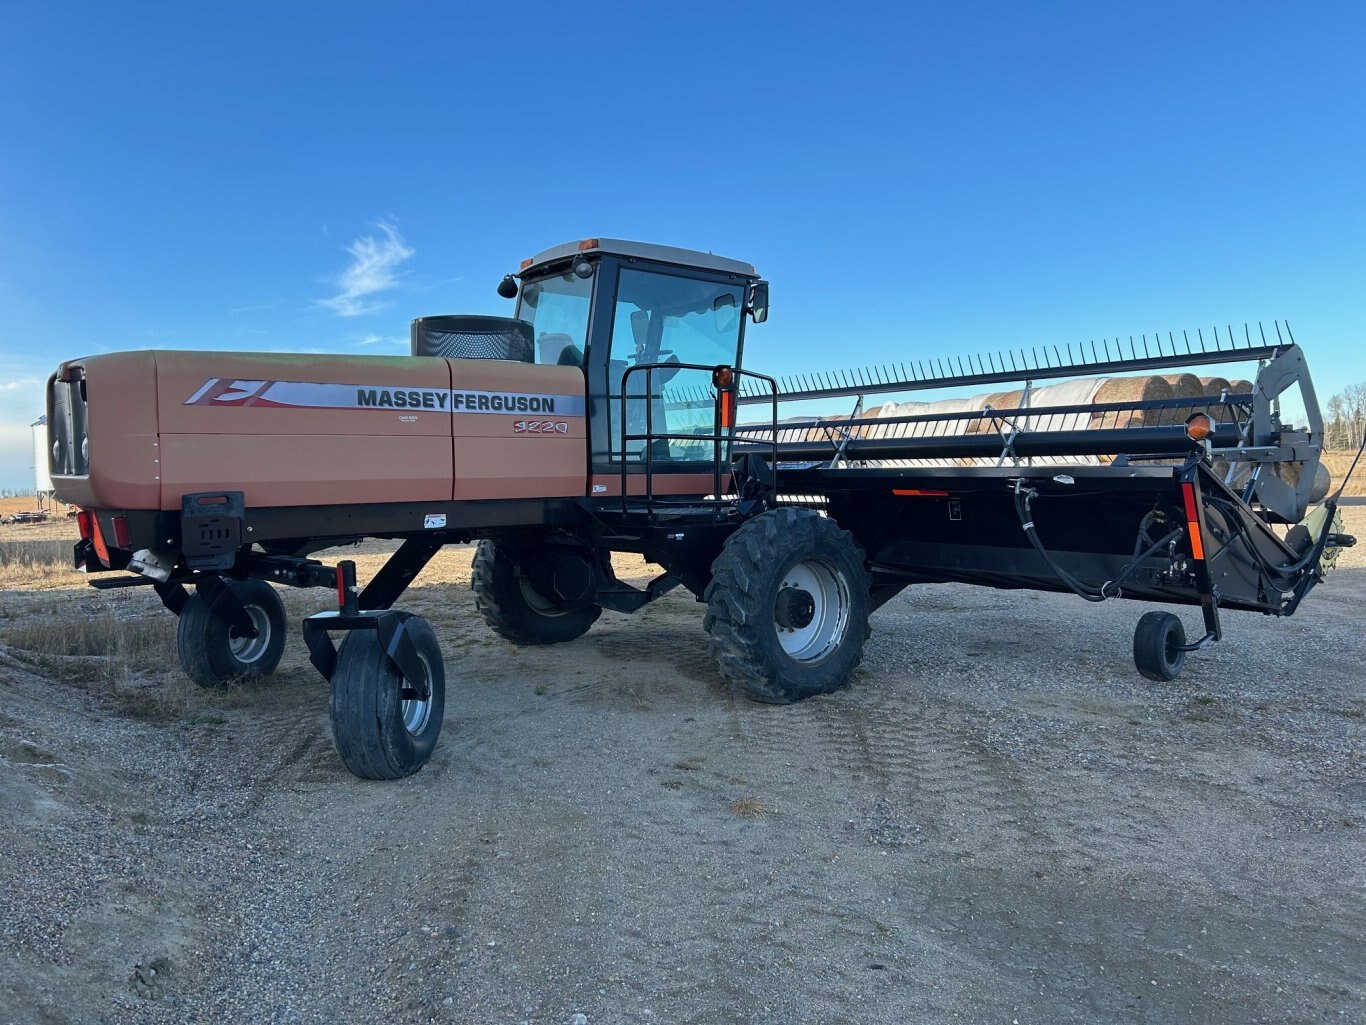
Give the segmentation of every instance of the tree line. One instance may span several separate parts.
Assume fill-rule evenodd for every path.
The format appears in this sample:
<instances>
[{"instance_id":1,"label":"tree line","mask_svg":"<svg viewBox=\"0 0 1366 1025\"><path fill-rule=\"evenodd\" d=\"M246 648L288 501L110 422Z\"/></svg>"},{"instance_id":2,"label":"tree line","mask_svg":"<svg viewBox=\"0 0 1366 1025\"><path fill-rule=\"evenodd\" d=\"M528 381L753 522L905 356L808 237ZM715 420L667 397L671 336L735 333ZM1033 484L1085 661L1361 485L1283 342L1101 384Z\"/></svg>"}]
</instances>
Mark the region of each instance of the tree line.
<instances>
[{"instance_id":1,"label":"tree line","mask_svg":"<svg viewBox=\"0 0 1366 1025\"><path fill-rule=\"evenodd\" d=\"M1361 445L1366 426L1366 383L1356 383L1331 396L1324 408L1325 436L1325 448L1335 450L1354 450Z\"/></svg>"}]
</instances>

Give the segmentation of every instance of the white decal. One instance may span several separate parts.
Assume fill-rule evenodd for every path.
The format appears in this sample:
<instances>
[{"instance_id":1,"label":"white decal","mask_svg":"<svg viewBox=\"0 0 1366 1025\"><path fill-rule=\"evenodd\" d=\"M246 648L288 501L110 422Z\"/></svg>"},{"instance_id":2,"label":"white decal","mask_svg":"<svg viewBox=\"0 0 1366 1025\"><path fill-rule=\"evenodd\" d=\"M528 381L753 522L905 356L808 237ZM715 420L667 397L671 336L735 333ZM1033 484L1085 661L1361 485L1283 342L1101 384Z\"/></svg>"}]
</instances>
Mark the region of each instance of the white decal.
<instances>
[{"instance_id":1,"label":"white decal","mask_svg":"<svg viewBox=\"0 0 1366 1025\"><path fill-rule=\"evenodd\" d=\"M584 396L574 394L455 390L414 387L284 381L247 381L228 379L210 379L185 400L186 405L232 407L423 410L441 413L543 414L567 417L584 417L586 406Z\"/></svg>"},{"instance_id":2,"label":"white decal","mask_svg":"<svg viewBox=\"0 0 1366 1025\"><path fill-rule=\"evenodd\" d=\"M568 424L564 421L555 422L551 421L517 421L513 426L514 433L546 434L568 434Z\"/></svg>"},{"instance_id":3,"label":"white decal","mask_svg":"<svg viewBox=\"0 0 1366 1025\"><path fill-rule=\"evenodd\" d=\"M424 516L424 529L437 529L444 528L447 522L447 518L445 514L428 514Z\"/></svg>"}]
</instances>

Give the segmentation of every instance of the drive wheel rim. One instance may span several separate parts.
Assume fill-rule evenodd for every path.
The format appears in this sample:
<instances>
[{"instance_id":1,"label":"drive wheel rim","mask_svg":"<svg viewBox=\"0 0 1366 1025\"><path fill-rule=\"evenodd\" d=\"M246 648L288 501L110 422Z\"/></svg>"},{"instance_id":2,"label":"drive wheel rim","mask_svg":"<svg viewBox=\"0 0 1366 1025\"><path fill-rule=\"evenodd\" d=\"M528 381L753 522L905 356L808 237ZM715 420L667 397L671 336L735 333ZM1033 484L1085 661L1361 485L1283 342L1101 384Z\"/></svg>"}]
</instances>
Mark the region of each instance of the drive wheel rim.
<instances>
[{"instance_id":1,"label":"drive wheel rim","mask_svg":"<svg viewBox=\"0 0 1366 1025\"><path fill-rule=\"evenodd\" d=\"M234 628L229 631L229 647L235 659L242 664L251 664L261 659L270 647L271 635L271 627L269 617L265 610L256 605L245 605L244 609L256 631L255 638L240 634Z\"/></svg>"},{"instance_id":2,"label":"drive wheel rim","mask_svg":"<svg viewBox=\"0 0 1366 1025\"><path fill-rule=\"evenodd\" d=\"M400 710L405 729L412 736L419 736L426 727L430 718L433 701L431 691L432 672L430 664L426 656L419 653L418 657L423 666L424 680L428 689L428 697L424 699L416 697L402 699ZM400 681L400 686L406 688L406 681Z\"/></svg>"},{"instance_id":3,"label":"drive wheel rim","mask_svg":"<svg viewBox=\"0 0 1366 1025\"><path fill-rule=\"evenodd\" d=\"M824 559L809 559L791 566L783 575L779 590L794 588L806 592L811 596L813 607L811 619L806 625L797 627L784 626L778 621L775 597L774 628L781 647L786 655L798 662L814 662L826 657L839 647L847 632L851 608L849 586L842 573Z\"/></svg>"}]
</instances>

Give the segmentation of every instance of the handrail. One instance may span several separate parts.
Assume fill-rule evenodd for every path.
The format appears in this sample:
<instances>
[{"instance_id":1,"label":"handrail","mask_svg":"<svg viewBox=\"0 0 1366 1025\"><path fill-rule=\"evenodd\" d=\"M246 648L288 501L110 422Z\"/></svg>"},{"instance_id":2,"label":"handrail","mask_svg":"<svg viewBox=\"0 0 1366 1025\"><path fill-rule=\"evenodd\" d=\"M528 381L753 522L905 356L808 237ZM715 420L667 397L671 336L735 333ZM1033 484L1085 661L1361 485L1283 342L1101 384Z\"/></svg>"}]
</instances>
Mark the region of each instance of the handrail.
<instances>
[{"instance_id":1,"label":"handrail","mask_svg":"<svg viewBox=\"0 0 1366 1025\"><path fill-rule=\"evenodd\" d=\"M723 445L728 459L736 425L723 426L721 403L723 389L713 386L713 431L710 435L657 433L653 429L654 397L653 381L655 372L689 370L714 373L723 368L715 365L671 362L640 364L626 368L621 378L620 417L621 500L623 515L628 511L629 499L628 484L630 463L626 456L629 441L644 440L645 499L648 511L653 514L655 504L653 440L686 440L713 443L713 488L711 501L703 504L730 505L732 500L722 497ZM738 393L742 380L748 377L769 387L772 416L770 465L776 481L778 428L777 423L778 393L776 380L771 376L729 367L734 377L733 390ZM645 434L629 432L629 401L645 402ZM645 388L643 394L632 394L626 382L637 373L645 376Z\"/></svg>"}]
</instances>

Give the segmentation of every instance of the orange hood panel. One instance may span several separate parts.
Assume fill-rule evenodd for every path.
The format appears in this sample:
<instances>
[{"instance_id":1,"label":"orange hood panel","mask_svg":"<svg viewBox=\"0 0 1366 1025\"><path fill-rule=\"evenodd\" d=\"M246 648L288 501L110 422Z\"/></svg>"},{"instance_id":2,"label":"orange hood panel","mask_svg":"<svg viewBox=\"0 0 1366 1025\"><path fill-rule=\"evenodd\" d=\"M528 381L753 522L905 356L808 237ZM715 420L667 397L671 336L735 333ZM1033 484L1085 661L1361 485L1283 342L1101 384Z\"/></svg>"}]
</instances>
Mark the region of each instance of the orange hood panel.
<instances>
[{"instance_id":1,"label":"orange hood panel","mask_svg":"<svg viewBox=\"0 0 1366 1025\"><path fill-rule=\"evenodd\" d=\"M85 477L53 477L60 497L93 507L179 510L183 494L219 490L243 490L248 507L584 496L587 456L584 377L580 368L441 358L159 351L110 354L65 364L58 374L85 373L90 427L90 471Z\"/></svg>"}]
</instances>

